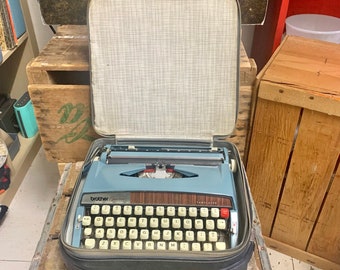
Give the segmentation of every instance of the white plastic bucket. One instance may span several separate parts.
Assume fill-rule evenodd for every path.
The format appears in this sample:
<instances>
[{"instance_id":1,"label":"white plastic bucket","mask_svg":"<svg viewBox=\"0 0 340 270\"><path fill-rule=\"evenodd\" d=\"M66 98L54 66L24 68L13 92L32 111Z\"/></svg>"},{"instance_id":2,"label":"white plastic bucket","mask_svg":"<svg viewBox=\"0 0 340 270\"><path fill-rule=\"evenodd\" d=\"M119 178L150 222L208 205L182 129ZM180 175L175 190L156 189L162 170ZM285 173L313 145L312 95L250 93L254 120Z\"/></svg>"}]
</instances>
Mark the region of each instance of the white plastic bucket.
<instances>
[{"instance_id":1,"label":"white plastic bucket","mask_svg":"<svg viewBox=\"0 0 340 270\"><path fill-rule=\"evenodd\" d=\"M340 44L340 19L335 17L325 15L315 14L300 14L291 16L286 19L286 34L291 35L300 36L308 38L322 40L335 43Z\"/></svg>"}]
</instances>

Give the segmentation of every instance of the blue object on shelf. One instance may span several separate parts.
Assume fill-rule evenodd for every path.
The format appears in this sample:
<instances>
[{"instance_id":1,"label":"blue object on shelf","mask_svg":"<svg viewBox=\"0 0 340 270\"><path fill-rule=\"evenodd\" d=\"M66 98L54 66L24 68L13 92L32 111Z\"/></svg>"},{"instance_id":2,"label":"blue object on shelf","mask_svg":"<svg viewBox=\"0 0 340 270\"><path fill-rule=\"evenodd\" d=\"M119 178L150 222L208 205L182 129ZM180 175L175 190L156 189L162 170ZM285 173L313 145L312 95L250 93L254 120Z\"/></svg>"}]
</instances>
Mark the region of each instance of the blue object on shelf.
<instances>
[{"instance_id":1,"label":"blue object on shelf","mask_svg":"<svg viewBox=\"0 0 340 270\"><path fill-rule=\"evenodd\" d=\"M13 20L15 32L17 38L21 37L26 31L26 27L24 18L21 7L20 2L20 0L8 0L10 8L11 13Z\"/></svg>"}]
</instances>

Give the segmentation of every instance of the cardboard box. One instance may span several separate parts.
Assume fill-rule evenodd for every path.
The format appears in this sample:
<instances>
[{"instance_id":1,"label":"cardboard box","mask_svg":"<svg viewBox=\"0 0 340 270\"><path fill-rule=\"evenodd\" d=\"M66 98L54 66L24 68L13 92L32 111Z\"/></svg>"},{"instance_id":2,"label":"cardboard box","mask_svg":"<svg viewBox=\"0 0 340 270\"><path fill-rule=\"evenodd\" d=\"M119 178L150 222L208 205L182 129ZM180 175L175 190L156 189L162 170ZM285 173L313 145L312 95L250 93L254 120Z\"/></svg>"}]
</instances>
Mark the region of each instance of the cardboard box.
<instances>
[{"instance_id":1,"label":"cardboard box","mask_svg":"<svg viewBox=\"0 0 340 270\"><path fill-rule=\"evenodd\" d=\"M339 164L340 144L340 45L331 43L297 37L289 36L282 43L258 77L259 81L258 96L248 159L247 172L253 196L261 222L263 234L269 237L266 244L282 251L325 269L340 269L340 199L340 168Z\"/></svg>"}]
</instances>

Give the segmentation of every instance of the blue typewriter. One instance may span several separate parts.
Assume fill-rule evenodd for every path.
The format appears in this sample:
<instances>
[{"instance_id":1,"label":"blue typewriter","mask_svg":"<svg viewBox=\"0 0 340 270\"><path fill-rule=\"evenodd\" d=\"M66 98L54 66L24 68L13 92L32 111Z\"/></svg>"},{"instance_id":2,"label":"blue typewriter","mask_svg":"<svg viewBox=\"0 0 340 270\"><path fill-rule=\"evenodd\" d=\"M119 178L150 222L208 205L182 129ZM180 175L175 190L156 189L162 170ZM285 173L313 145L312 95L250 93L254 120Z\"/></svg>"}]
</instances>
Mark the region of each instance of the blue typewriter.
<instances>
[{"instance_id":1,"label":"blue typewriter","mask_svg":"<svg viewBox=\"0 0 340 270\"><path fill-rule=\"evenodd\" d=\"M234 130L237 113L238 95L240 21L237 0L152 0L148 1L136 0L90 0L88 10L91 75L92 116L94 129L104 138L95 140L89 150L72 196L60 237L60 246L67 268L76 269L246 269L254 248L252 237L252 221L249 190L246 175L237 148L225 139Z\"/></svg>"}]
</instances>

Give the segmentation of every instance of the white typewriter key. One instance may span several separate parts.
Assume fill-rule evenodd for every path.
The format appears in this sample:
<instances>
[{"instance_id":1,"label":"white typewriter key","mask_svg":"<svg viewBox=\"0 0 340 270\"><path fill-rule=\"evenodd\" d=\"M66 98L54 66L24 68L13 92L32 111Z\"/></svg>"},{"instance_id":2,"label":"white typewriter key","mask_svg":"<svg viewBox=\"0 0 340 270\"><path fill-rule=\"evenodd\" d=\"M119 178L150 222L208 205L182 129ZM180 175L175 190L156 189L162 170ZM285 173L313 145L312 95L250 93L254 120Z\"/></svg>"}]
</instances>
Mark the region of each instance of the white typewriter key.
<instances>
[{"instance_id":1,"label":"white typewriter key","mask_svg":"<svg viewBox=\"0 0 340 270\"><path fill-rule=\"evenodd\" d=\"M113 227L114 223L114 218L112 217L106 217L105 220L105 226L108 227Z\"/></svg>"},{"instance_id":2,"label":"white typewriter key","mask_svg":"<svg viewBox=\"0 0 340 270\"><path fill-rule=\"evenodd\" d=\"M160 230L152 230L151 235L152 240L160 240L160 235L161 237L160 233Z\"/></svg>"},{"instance_id":3,"label":"white typewriter key","mask_svg":"<svg viewBox=\"0 0 340 270\"><path fill-rule=\"evenodd\" d=\"M88 238L90 239L86 239L84 243L86 249L91 249L95 248L96 241L94 240L96 239Z\"/></svg>"},{"instance_id":4,"label":"white typewriter key","mask_svg":"<svg viewBox=\"0 0 340 270\"><path fill-rule=\"evenodd\" d=\"M154 207L152 206L146 206L145 209L145 215L148 216L153 216L154 212Z\"/></svg>"},{"instance_id":5,"label":"white typewriter key","mask_svg":"<svg viewBox=\"0 0 340 270\"><path fill-rule=\"evenodd\" d=\"M112 208L112 214L115 215L120 215L121 213L121 206L119 205L114 205Z\"/></svg>"},{"instance_id":6,"label":"white typewriter key","mask_svg":"<svg viewBox=\"0 0 340 270\"><path fill-rule=\"evenodd\" d=\"M110 245L110 249L119 250L120 248L120 244L119 240L112 240Z\"/></svg>"},{"instance_id":7,"label":"white typewriter key","mask_svg":"<svg viewBox=\"0 0 340 270\"><path fill-rule=\"evenodd\" d=\"M148 225L152 228L158 228L158 218L151 218L150 221L150 225Z\"/></svg>"},{"instance_id":8,"label":"white typewriter key","mask_svg":"<svg viewBox=\"0 0 340 270\"><path fill-rule=\"evenodd\" d=\"M192 251L201 251L201 244L196 242L194 243L192 243Z\"/></svg>"},{"instance_id":9,"label":"white typewriter key","mask_svg":"<svg viewBox=\"0 0 340 270\"><path fill-rule=\"evenodd\" d=\"M90 226L91 224L91 217L89 216L84 216L82 219L82 225L85 226Z\"/></svg>"},{"instance_id":10,"label":"white typewriter key","mask_svg":"<svg viewBox=\"0 0 340 270\"><path fill-rule=\"evenodd\" d=\"M176 213L175 209L176 208L172 206L168 206L167 209L167 216L173 217L173 215L174 217Z\"/></svg>"},{"instance_id":11,"label":"white typewriter key","mask_svg":"<svg viewBox=\"0 0 340 270\"><path fill-rule=\"evenodd\" d=\"M145 244L145 249L148 250L154 250L154 242L152 241L147 241Z\"/></svg>"},{"instance_id":12,"label":"white typewriter key","mask_svg":"<svg viewBox=\"0 0 340 270\"><path fill-rule=\"evenodd\" d=\"M202 229L203 229L203 220L199 219L196 219L195 222L195 229L199 230Z\"/></svg>"},{"instance_id":13,"label":"white typewriter key","mask_svg":"<svg viewBox=\"0 0 340 270\"><path fill-rule=\"evenodd\" d=\"M218 218L220 214L220 212L218 208L211 208L211 214L210 212L211 217L216 218Z\"/></svg>"},{"instance_id":14,"label":"white typewriter key","mask_svg":"<svg viewBox=\"0 0 340 270\"><path fill-rule=\"evenodd\" d=\"M184 207L178 207L178 216L183 217L187 216L186 215L186 208Z\"/></svg>"},{"instance_id":15,"label":"white typewriter key","mask_svg":"<svg viewBox=\"0 0 340 270\"><path fill-rule=\"evenodd\" d=\"M95 217L94 222L94 226L99 227L103 226L103 217Z\"/></svg>"},{"instance_id":16,"label":"white typewriter key","mask_svg":"<svg viewBox=\"0 0 340 270\"><path fill-rule=\"evenodd\" d=\"M173 218L175 219L172 219L172 228L176 229L181 228L181 220L177 218Z\"/></svg>"},{"instance_id":17,"label":"white typewriter key","mask_svg":"<svg viewBox=\"0 0 340 270\"><path fill-rule=\"evenodd\" d=\"M136 227L137 221L138 220L134 217L129 217L128 220L128 227L133 228L131 227Z\"/></svg>"},{"instance_id":18,"label":"white typewriter key","mask_svg":"<svg viewBox=\"0 0 340 270\"><path fill-rule=\"evenodd\" d=\"M147 218L139 218L138 222L138 226L141 228L146 228L147 226Z\"/></svg>"},{"instance_id":19,"label":"white typewriter key","mask_svg":"<svg viewBox=\"0 0 340 270\"><path fill-rule=\"evenodd\" d=\"M178 250L178 243L176 242L169 242L169 250L176 251Z\"/></svg>"},{"instance_id":20,"label":"white typewriter key","mask_svg":"<svg viewBox=\"0 0 340 270\"><path fill-rule=\"evenodd\" d=\"M197 241L201 242L205 242L206 240L206 235L205 231L198 231L197 234Z\"/></svg>"},{"instance_id":21,"label":"white typewriter key","mask_svg":"<svg viewBox=\"0 0 340 270\"><path fill-rule=\"evenodd\" d=\"M125 217L118 217L116 221L117 227L125 227L126 223L126 221Z\"/></svg>"},{"instance_id":22,"label":"white typewriter key","mask_svg":"<svg viewBox=\"0 0 340 270\"><path fill-rule=\"evenodd\" d=\"M209 230L214 230L215 228L215 224L214 220L210 219L207 219L206 222L206 229Z\"/></svg>"},{"instance_id":23,"label":"white typewriter key","mask_svg":"<svg viewBox=\"0 0 340 270\"><path fill-rule=\"evenodd\" d=\"M109 205L103 205L101 211L102 215L109 215L111 211L111 209Z\"/></svg>"},{"instance_id":24,"label":"white typewriter key","mask_svg":"<svg viewBox=\"0 0 340 270\"><path fill-rule=\"evenodd\" d=\"M100 213L100 206L98 205L93 205L92 204L91 209L90 211L92 215L96 215Z\"/></svg>"},{"instance_id":25,"label":"white typewriter key","mask_svg":"<svg viewBox=\"0 0 340 270\"><path fill-rule=\"evenodd\" d=\"M105 232L103 228L97 228L95 231L95 238L99 239L104 238L104 236Z\"/></svg>"},{"instance_id":26,"label":"white typewriter key","mask_svg":"<svg viewBox=\"0 0 340 270\"><path fill-rule=\"evenodd\" d=\"M163 234L163 238L162 239L166 241L168 241L172 240L172 231L170 230L164 230L162 236Z\"/></svg>"},{"instance_id":27,"label":"white typewriter key","mask_svg":"<svg viewBox=\"0 0 340 270\"><path fill-rule=\"evenodd\" d=\"M226 221L223 219L218 219L217 222L217 229L221 230L225 230L226 228Z\"/></svg>"},{"instance_id":28,"label":"white typewriter key","mask_svg":"<svg viewBox=\"0 0 340 270\"><path fill-rule=\"evenodd\" d=\"M107 240L100 240L99 245L99 249L108 249L108 245L109 245Z\"/></svg>"},{"instance_id":29,"label":"white typewriter key","mask_svg":"<svg viewBox=\"0 0 340 270\"><path fill-rule=\"evenodd\" d=\"M213 247L211 243L204 243L203 246L203 250L206 251L212 251L213 249Z\"/></svg>"},{"instance_id":30,"label":"white typewriter key","mask_svg":"<svg viewBox=\"0 0 340 270\"><path fill-rule=\"evenodd\" d=\"M189 242L195 241L194 240L194 232L192 231L186 231L185 234L185 240Z\"/></svg>"},{"instance_id":31,"label":"white typewriter key","mask_svg":"<svg viewBox=\"0 0 340 270\"><path fill-rule=\"evenodd\" d=\"M136 229L130 229L129 232L129 239L134 240L138 238L138 230Z\"/></svg>"},{"instance_id":32,"label":"white typewriter key","mask_svg":"<svg viewBox=\"0 0 340 270\"><path fill-rule=\"evenodd\" d=\"M131 250L132 248L132 242L128 240L125 240L124 242L123 240L122 247L124 250Z\"/></svg>"},{"instance_id":33,"label":"white typewriter key","mask_svg":"<svg viewBox=\"0 0 340 270\"><path fill-rule=\"evenodd\" d=\"M185 229L192 229L192 220L190 219L184 219L183 225Z\"/></svg>"},{"instance_id":34,"label":"white typewriter key","mask_svg":"<svg viewBox=\"0 0 340 270\"><path fill-rule=\"evenodd\" d=\"M162 241L161 242L157 242L157 250L166 250L166 243Z\"/></svg>"},{"instance_id":35,"label":"white typewriter key","mask_svg":"<svg viewBox=\"0 0 340 270\"><path fill-rule=\"evenodd\" d=\"M148 240L149 238L149 230L145 229L142 229L140 232L140 239L143 240Z\"/></svg>"},{"instance_id":36,"label":"white typewriter key","mask_svg":"<svg viewBox=\"0 0 340 270\"><path fill-rule=\"evenodd\" d=\"M92 233L92 228L85 228L84 231L84 235L86 236L90 236Z\"/></svg>"},{"instance_id":37,"label":"white typewriter key","mask_svg":"<svg viewBox=\"0 0 340 270\"><path fill-rule=\"evenodd\" d=\"M209 212L208 208L204 207L203 207L201 208L200 209L200 216L203 217L208 217L209 216Z\"/></svg>"},{"instance_id":38,"label":"white typewriter key","mask_svg":"<svg viewBox=\"0 0 340 270\"><path fill-rule=\"evenodd\" d=\"M189 243L183 242L181 242L180 245L180 250L183 251L189 251Z\"/></svg>"},{"instance_id":39,"label":"white typewriter key","mask_svg":"<svg viewBox=\"0 0 340 270\"><path fill-rule=\"evenodd\" d=\"M218 236L217 232L213 231L210 231L208 234L209 242L217 242L218 238Z\"/></svg>"},{"instance_id":40,"label":"white typewriter key","mask_svg":"<svg viewBox=\"0 0 340 270\"><path fill-rule=\"evenodd\" d=\"M159 216L164 216L164 207L162 206L157 206L156 209L156 215Z\"/></svg>"},{"instance_id":41,"label":"white typewriter key","mask_svg":"<svg viewBox=\"0 0 340 270\"><path fill-rule=\"evenodd\" d=\"M126 205L123 207L123 214L126 215L131 215L132 213L132 206Z\"/></svg>"},{"instance_id":42,"label":"white typewriter key","mask_svg":"<svg viewBox=\"0 0 340 270\"><path fill-rule=\"evenodd\" d=\"M107 228L106 237L106 238L110 239L114 239L116 235L116 230L112 228L108 229Z\"/></svg>"},{"instance_id":43,"label":"white typewriter key","mask_svg":"<svg viewBox=\"0 0 340 270\"><path fill-rule=\"evenodd\" d=\"M141 241L134 241L133 245L133 249L138 250L142 250L143 248L143 242Z\"/></svg>"},{"instance_id":44,"label":"white typewriter key","mask_svg":"<svg viewBox=\"0 0 340 270\"><path fill-rule=\"evenodd\" d=\"M169 228L170 227L170 223L169 218L162 218L161 221L161 228Z\"/></svg>"},{"instance_id":45,"label":"white typewriter key","mask_svg":"<svg viewBox=\"0 0 340 270\"><path fill-rule=\"evenodd\" d=\"M197 208L195 207L189 207L188 212L189 216L192 217L196 217L197 215Z\"/></svg>"},{"instance_id":46,"label":"white typewriter key","mask_svg":"<svg viewBox=\"0 0 340 270\"><path fill-rule=\"evenodd\" d=\"M134 214L137 216L141 216L143 213L143 207L139 205L137 206L135 206L134 210Z\"/></svg>"},{"instance_id":47,"label":"white typewriter key","mask_svg":"<svg viewBox=\"0 0 340 270\"><path fill-rule=\"evenodd\" d=\"M174 231L174 240L177 241L182 241L183 239L183 232L178 230Z\"/></svg>"},{"instance_id":48,"label":"white typewriter key","mask_svg":"<svg viewBox=\"0 0 340 270\"><path fill-rule=\"evenodd\" d=\"M215 244L215 248L217 251L226 250L226 243L224 242L216 242Z\"/></svg>"},{"instance_id":49,"label":"white typewriter key","mask_svg":"<svg viewBox=\"0 0 340 270\"><path fill-rule=\"evenodd\" d=\"M126 239L127 234L127 230L125 229L119 229L117 233L118 240L119 239Z\"/></svg>"}]
</instances>

